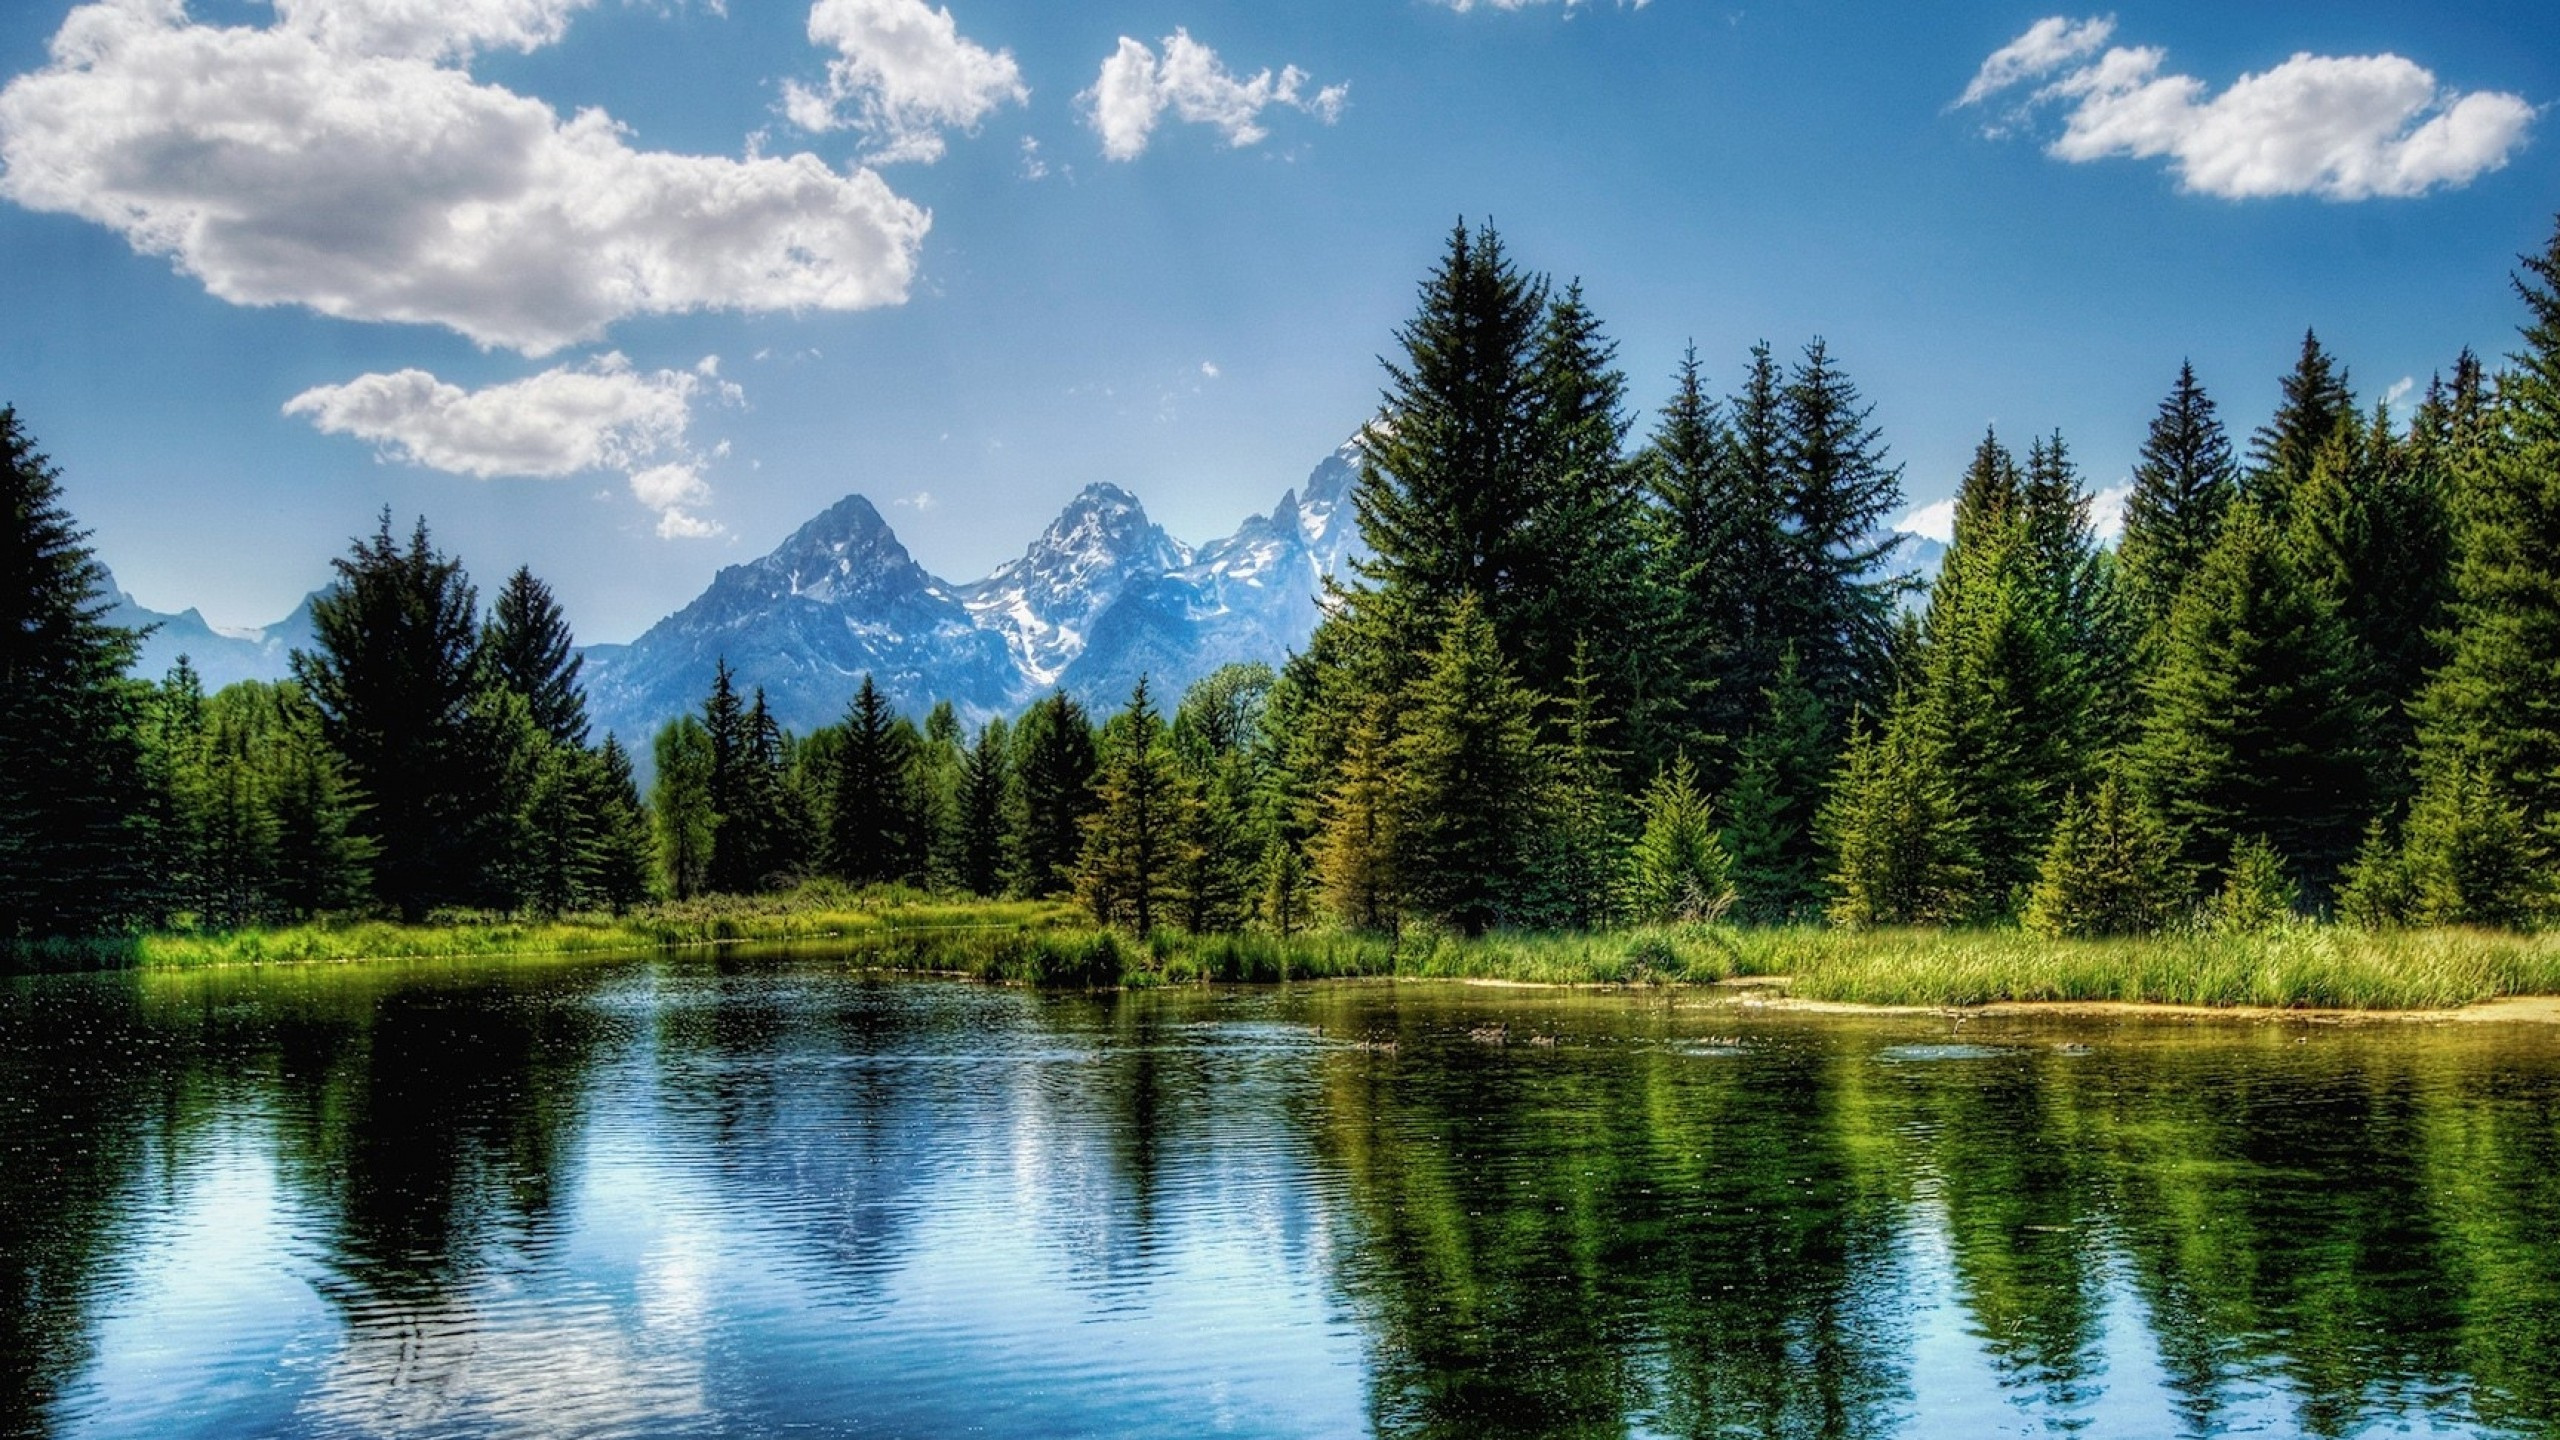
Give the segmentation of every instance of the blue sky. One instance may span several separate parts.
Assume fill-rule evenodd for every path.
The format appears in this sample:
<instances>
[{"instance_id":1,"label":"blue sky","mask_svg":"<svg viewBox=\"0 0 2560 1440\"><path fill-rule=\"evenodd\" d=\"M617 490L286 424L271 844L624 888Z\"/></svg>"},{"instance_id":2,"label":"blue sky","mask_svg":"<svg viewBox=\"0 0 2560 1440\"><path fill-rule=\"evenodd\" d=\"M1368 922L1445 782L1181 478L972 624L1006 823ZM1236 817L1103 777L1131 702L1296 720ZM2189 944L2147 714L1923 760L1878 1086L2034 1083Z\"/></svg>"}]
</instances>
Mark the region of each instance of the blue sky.
<instances>
[{"instance_id":1,"label":"blue sky","mask_svg":"<svg viewBox=\"0 0 2560 1440\"><path fill-rule=\"evenodd\" d=\"M1789 352L1820 333L1872 400L1915 507L1944 496L1986 422L2016 439L2059 427L2100 487L2119 481L2181 357L2190 357L2240 432L2258 422L2306 325L2317 325L2367 398L2514 336L2507 272L2560 211L2560 14L2546 3L2143 5L2096 11L2017 5L1380 0L1287 6L1208 0L283 0L24 0L0 9L0 390L55 458L100 552L144 603L242 626L280 618L381 506L423 515L486 584L527 562L559 590L584 639L624 640L848 490L872 495L926 566L957 580L991 569L1087 482L1123 483L1178 537L1204 540L1269 504L1375 409L1381 354L1457 217L1492 218L1524 264L1581 279L1649 410L1691 339L1720 389L1761 337Z\"/></svg>"}]
</instances>

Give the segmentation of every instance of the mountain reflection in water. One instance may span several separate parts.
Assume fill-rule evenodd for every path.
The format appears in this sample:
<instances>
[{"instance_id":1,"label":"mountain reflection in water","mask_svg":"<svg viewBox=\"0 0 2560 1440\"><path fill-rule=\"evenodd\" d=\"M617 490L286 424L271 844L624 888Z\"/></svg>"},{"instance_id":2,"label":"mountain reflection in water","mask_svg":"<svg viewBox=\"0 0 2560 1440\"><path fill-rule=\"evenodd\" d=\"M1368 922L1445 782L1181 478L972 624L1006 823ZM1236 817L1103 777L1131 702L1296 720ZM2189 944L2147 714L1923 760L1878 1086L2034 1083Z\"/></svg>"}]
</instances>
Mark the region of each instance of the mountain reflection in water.
<instances>
[{"instance_id":1,"label":"mountain reflection in water","mask_svg":"<svg viewBox=\"0 0 2560 1440\"><path fill-rule=\"evenodd\" d=\"M2551 1433L2560 1426L2560 1036L2535 1026L1981 1022L1753 1016L1687 993L1574 994L1382 983L1084 997L867 977L853 954L349 968L25 979L0 986L0 1433L51 1435L672 1435L706 1433L1462 1436Z\"/></svg>"}]
</instances>

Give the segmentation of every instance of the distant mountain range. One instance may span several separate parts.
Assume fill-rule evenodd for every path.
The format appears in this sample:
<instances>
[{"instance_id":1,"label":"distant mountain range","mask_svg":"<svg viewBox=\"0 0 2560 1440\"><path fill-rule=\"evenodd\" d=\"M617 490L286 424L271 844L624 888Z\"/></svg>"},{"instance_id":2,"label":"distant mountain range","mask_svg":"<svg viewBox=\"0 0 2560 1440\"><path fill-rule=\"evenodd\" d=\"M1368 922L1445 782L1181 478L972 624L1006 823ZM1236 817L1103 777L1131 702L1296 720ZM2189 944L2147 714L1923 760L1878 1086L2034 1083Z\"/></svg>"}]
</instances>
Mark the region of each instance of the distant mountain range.
<instances>
[{"instance_id":1,"label":"distant mountain range","mask_svg":"<svg viewBox=\"0 0 2560 1440\"><path fill-rule=\"evenodd\" d=\"M971 721L1016 710L1056 686L1098 709L1117 707L1144 673L1168 706L1194 681L1230 661L1280 662L1314 634L1324 576L1342 572L1360 544L1350 496L1358 455L1346 443L1266 513L1247 518L1233 534L1194 548L1166 534L1131 493L1108 483L1086 487L1022 554L975 583L951 584L920 567L870 500L853 493L807 522L764 558L722 569L701 595L629 644L587 646L584 676L593 721L640 751L664 722L699 706L723 657L743 690L762 689L779 722L801 732L838 720L866 672L899 710L916 715L947 698ZM277 624L249 632L215 630L193 609L173 615L145 610L119 590L111 623L154 626L136 671L155 679L185 652L212 690L237 680L284 678L292 649L312 644L310 599ZM1945 547L1908 534L1894 569L1925 581L1935 573Z\"/></svg>"}]
</instances>

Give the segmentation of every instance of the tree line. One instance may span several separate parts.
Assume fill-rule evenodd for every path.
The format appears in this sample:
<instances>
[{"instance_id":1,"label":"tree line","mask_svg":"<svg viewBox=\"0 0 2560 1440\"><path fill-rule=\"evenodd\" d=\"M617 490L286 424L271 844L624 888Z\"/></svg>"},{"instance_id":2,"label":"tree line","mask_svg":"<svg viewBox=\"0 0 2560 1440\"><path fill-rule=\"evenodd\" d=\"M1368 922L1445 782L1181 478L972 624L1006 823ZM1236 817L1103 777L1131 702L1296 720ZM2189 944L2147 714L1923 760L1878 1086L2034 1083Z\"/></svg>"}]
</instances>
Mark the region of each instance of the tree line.
<instances>
[{"instance_id":1,"label":"tree line","mask_svg":"<svg viewBox=\"0 0 2560 1440\"><path fill-rule=\"evenodd\" d=\"M1613 344L1578 289L1521 269L1492 230L1459 225L1401 329L1352 495L1366 550L1323 594L1324 622L1282 666L1229 665L1173 698L1145 684L1103 720L1062 692L971 730L948 703L904 717L863 677L840 723L793 735L721 664L701 707L653 736L647 800L617 739L591 743L569 629L545 586L519 570L489 608L421 524L403 543L384 518L342 558L291 681L205 694L185 665L157 684L123 679L136 637L104 624L100 572L14 412L0 411L11 565L0 686L0 937L20 939L186 921L223 926L334 912L565 911L785 888L815 877L979 895L1075 895L1100 923L1136 930L1569 928L1700 919L1876 925L2024 923L2051 934L2104 935L2330 914L2362 924L2534 925L2550 916L2560 809L2560 239L2522 263L2523 348L2495 375L2466 351L2405 418L2357 403L2344 368L2308 333L2274 414L2238 446L2193 367L2181 366L2142 443L2119 544L2097 542L2088 486L2062 434L1983 438L1960 481L1944 566L1922 587L1893 565L1902 480L1855 384L1818 338L1787 359L1759 344L1718 397L1691 350L1641 438Z\"/></svg>"}]
</instances>

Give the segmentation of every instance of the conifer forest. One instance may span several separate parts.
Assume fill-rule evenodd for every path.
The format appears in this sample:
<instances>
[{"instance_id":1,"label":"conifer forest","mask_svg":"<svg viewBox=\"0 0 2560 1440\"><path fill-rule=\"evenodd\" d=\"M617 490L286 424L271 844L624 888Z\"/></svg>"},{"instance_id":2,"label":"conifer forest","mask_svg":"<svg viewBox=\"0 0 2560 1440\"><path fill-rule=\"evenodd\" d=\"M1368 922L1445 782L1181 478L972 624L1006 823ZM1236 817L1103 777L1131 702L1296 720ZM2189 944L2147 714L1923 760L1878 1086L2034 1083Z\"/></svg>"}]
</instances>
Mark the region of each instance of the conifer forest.
<instances>
[{"instance_id":1,"label":"conifer forest","mask_svg":"<svg viewBox=\"0 0 2560 1440\"><path fill-rule=\"evenodd\" d=\"M833 726L791 734L722 666L705 677L700 709L645 737L592 733L571 629L544 582L521 569L485 594L428 530L384 515L340 557L290 681L207 690L190 668L131 678L137 636L103 622L102 574L30 417L1 410L0 941L23 953L82 939L370 917L403 921L571 916L836 883L977 899L1070 897L1094 927L1139 936L1572 934L1648 926L2012 929L2051 939L2249 932L2287 926L2533 931L2560 909L2560 233L2516 268L2517 338L2451 356L2409 405L2363 394L2316 334L2305 334L2274 414L2230 416L2194 368L2167 364L2115 545L2095 537L2091 479L2063 433L1985 433L1961 479L1944 567L1923 588L1891 565L1905 478L1844 357L1819 340L1683 362L1659 414L1636 415L1603 317L1484 228L1457 227L1394 336L1353 494L1363 544L1303 653L1222 669L1182 693L1051 694L1016 715L969 726L951 704L903 715L865 678Z\"/></svg>"}]
</instances>

